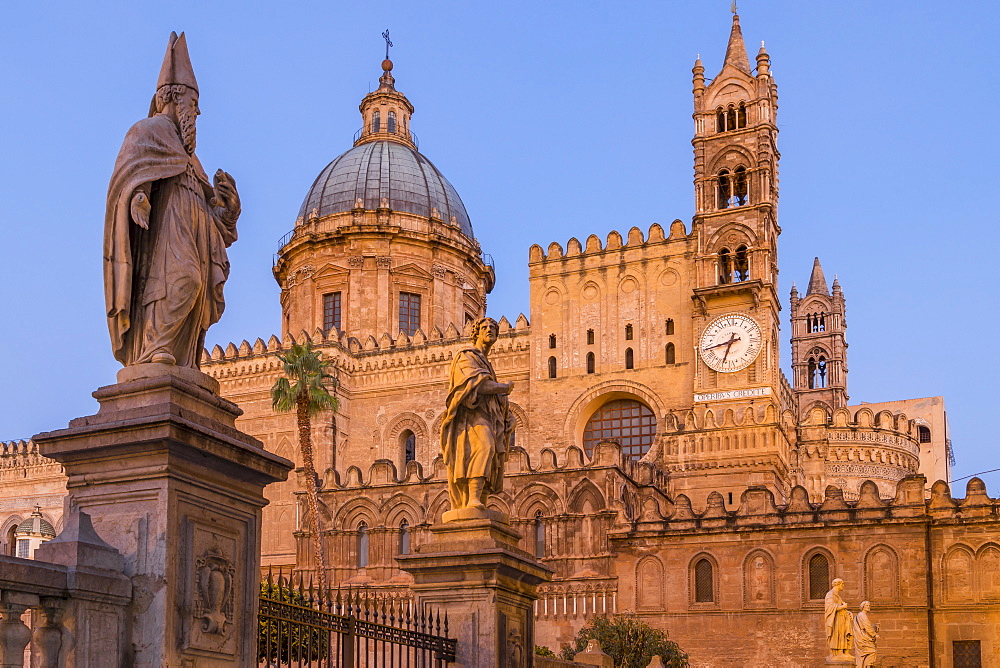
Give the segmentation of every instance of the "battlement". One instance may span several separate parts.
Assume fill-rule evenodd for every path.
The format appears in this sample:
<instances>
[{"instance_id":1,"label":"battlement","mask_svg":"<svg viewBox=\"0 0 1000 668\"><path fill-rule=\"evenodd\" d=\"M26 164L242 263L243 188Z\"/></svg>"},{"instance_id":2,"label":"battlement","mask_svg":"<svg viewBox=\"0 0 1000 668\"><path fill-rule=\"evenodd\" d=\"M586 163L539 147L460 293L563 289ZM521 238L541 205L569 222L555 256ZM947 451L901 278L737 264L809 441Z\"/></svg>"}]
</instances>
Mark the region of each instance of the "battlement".
<instances>
[{"instance_id":1,"label":"battlement","mask_svg":"<svg viewBox=\"0 0 1000 668\"><path fill-rule=\"evenodd\" d=\"M949 485L942 480L933 484L929 496L926 492L926 478L920 475L906 477L897 483L895 496L887 501L880 498L878 485L870 480L863 482L858 500L852 502L845 499L843 490L831 485L826 488L823 502L810 503L808 491L802 486L793 487L787 504L777 506L772 492L764 487L749 487L741 494L738 508L727 509L723 495L716 491L709 495L703 512L694 511L690 498L683 494L678 495L664 508L656 498L650 496L642 501L641 513L635 527L637 531L719 530L724 531L754 526L829 524L833 523L854 524L870 521L913 520L970 520L986 518L995 521L1000 512L1000 500L989 497L984 483L977 477L968 481L965 499L952 499Z\"/></svg>"},{"instance_id":2,"label":"battlement","mask_svg":"<svg viewBox=\"0 0 1000 668\"><path fill-rule=\"evenodd\" d=\"M623 454L620 444L613 441L604 441L596 444L593 457L588 460L583 451L577 446L570 446L564 452L562 458L552 448L543 448L538 454L536 465L532 464L531 457L525 449L515 446L508 453L505 472L507 476L525 475L559 471L594 470L608 468L619 468L628 478L641 485L650 485L665 491L667 482L666 474L652 463L645 461L635 461ZM380 459L372 463L366 472L357 466L349 466L342 479L339 472L328 469L323 476L323 490L352 489L412 483L443 482L447 481L447 472L442 457L438 454L427 468L417 461L411 461L401 470L389 459Z\"/></svg>"},{"instance_id":3,"label":"battlement","mask_svg":"<svg viewBox=\"0 0 1000 668\"><path fill-rule=\"evenodd\" d=\"M631 227L624 241L622 235L614 229L609 233L603 246L599 237L593 234L587 237L585 247L574 237L567 242L565 252L558 242L549 243L547 254L537 243L532 245L529 250L529 265L533 264L584 256L601 254L613 251L630 250L655 244L687 238L687 233L684 223L678 219L671 223L669 236L665 236L663 228L657 223L652 224L645 238L639 227Z\"/></svg>"},{"instance_id":4,"label":"battlement","mask_svg":"<svg viewBox=\"0 0 1000 668\"><path fill-rule=\"evenodd\" d=\"M8 469L47 466L59 467L58 463L40 454L36 443L30 439L0 441L0 469Z\"/></svg>"},{"instance_id":5,"label":"battlement","mask_svg":"<svg viewBox=\"0 0 1000 668\"><path fill-rule=\"evenodd\" d=\"M209 375L218 378L228 375L221 370L224 365L271 356L276 362L276 355L291 348L293 344L309 341L319 347L331 347L341 353L331 361L335 367L348 371L367 370L417 364L423 361L438 361L451 357L451 351L433 352L434 347L452 347L457 343L468 341L471 334L471 323L467 323L461 331L452 323L443 331L435 325L427 336L421 329L411 336L401 331L395 338L385 333L377 340L372 335L362 341L336 329L325 331L318 328L311 334L303 330L297 336L285 335L281 340L273 334L266 343L259 337L252 345L245 339L238 345L231 341L225 348L217 344L211 350L203 349L201 364L203 371ZM530 331L530 323L524 315L520 313L513 326L505 316L498 321L500 338L494 347L494 354L527 350L528 342L521 340ZM407 358L398 360L388 357L387 353L399 353ZM262 370L254 367L250 373Z\"/></svg>"}]
</instances>

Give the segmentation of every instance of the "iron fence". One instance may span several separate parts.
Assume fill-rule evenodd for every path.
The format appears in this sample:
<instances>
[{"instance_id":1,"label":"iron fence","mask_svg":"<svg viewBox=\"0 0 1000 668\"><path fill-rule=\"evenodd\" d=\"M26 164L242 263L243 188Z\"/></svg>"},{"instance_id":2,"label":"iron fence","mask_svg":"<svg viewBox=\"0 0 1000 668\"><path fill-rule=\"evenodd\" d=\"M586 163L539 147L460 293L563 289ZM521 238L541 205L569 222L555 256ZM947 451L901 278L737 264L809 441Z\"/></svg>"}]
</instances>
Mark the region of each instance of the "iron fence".
<instances>
[{"instance_id":1,"label":"iron fence","mask_svg":"<svg viewBox=\"0 0 1000 668\"><path fill-rule=\"evenodd\" d=\"M357 667L442 668L455 658L457 640L448 638L448 616L415 607L411 598L397 593L382 593L367 588L339 589L323 592L310 581L307 585L302 577L269 570L267 578L261 583L258 645L258 665L262 668L284 668Z\"/></svg>"}]
</instances>

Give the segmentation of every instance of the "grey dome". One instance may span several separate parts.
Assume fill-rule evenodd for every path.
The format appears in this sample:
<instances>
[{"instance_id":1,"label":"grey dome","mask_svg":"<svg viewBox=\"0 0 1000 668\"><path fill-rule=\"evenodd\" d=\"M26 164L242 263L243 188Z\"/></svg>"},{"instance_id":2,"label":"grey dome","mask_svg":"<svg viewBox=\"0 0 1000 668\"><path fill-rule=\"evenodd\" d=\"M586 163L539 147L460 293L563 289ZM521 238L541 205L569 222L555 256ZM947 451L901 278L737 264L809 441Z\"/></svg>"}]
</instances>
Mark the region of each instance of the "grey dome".
<instances>
[{"instance_id":1,"label":"grey dome","mask_svg":"<svg viewBox=\"0 0 1000 668\"><path fill-rule=\"evenodd\" d=\"M43 518L40 512L37 511L23 521L22 521L16 530L16 534L21 534L40 535L49 538L55 537L56 533L52 524Z\"/></svg>"},{"instance_id":2,"label":"grey dome","mask_svg":"<svg viewBox=\"0 0 1000 668\"><path fill-rule=\"evenodd\" d=\"M473 230L466 210L456 190L428 159L417 151L399 142L383 140L363 143L347 151L335 159L320 173L307 194L299 213L300 218L310 217L314 209L318 210L318 217L352 210L358 198L363 199L365 208L370 210L379 208L382 198L387 198L390 209L428 217L436 207L441 220L447 223L454 216L459 227L466 236L473 239Z\"/></svg>"}]
</instances>

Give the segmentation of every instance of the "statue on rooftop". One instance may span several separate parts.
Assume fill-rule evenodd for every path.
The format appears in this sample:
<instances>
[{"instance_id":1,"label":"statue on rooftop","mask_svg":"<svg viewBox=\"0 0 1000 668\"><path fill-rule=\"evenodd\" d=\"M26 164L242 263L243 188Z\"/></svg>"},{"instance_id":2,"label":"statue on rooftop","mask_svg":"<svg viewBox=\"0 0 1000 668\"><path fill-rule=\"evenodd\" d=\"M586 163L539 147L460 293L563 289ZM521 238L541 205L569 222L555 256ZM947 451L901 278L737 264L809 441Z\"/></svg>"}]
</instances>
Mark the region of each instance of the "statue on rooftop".
<instances>
[{"instance_id":1,"label":"statue on rooftop","mask_svg":"<svg viewBox=\"0 0 1000 668\"><path fill-rule=\"evenodd\" d=\"M508 444L514 429L514 420L510 412L508 398L514 383L500 383L488 358L489 351L498 338L498 323L491 318L481 318L472 325L472 346L457 352L452 361L449 377L449 390L441 430L441 450L448 474L448 488L452 510L470 509L484 509L487 496L502 490L505 458Z\"/></svg>"},{"instance_id":2,"label":"statue on rooftop","mask_svg":"<svg viewBox=\"0 0 1000 668\"><path fill-rule=\"evenodd\" d=\"M851 612L847 609L848 605L842 599L840 594L844 587L844 581L840 578L835 578L832 583L832 587L825 596L824 615L826 636L830 653L826 660L826 664L836 664L841 663L853 665L855 661L854 657L851 653L853 634L853 617Z\"/></svg>"},{"instance_id":3,"label":"statue on rooftop","mask_svg":"<svg viewBox=\"0 0 1000 668\"><path fill-rule=\"evenodd\" d=\"M236 223L242 209L233 177L219 169L210 181L195 154L199 91L188 54L185 35L171 34L148 117L137 122L127 133L117 159L108 190L104 240L104 269L107 316L114 355L125 367L149 362L197 369L207 329L220 318L224 308L223 287L230 271L226 250L237 238Z\"/></svg>"}]
</instances>

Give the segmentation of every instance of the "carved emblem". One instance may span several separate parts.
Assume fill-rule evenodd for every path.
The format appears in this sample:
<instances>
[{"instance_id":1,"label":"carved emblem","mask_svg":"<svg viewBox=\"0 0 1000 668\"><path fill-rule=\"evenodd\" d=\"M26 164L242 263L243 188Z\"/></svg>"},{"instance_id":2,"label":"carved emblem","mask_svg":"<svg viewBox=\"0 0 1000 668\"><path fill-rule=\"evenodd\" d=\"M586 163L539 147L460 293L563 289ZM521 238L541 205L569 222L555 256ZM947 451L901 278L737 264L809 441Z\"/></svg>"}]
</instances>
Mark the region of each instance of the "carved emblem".
<instances>
[{"instance_id":1,"label":"carved emblem","mask_svg":"<svg viewBox=\"0 0 1000 668\"><path fill-rule=\"evenodd\" d=\"M201 621L203 633L224 635L232 624L234 601L234 594L232 585L236 567L216 549L210 549L196 561L197 589L194 610L195 618Z\"/></svg>"}]
</instances>

